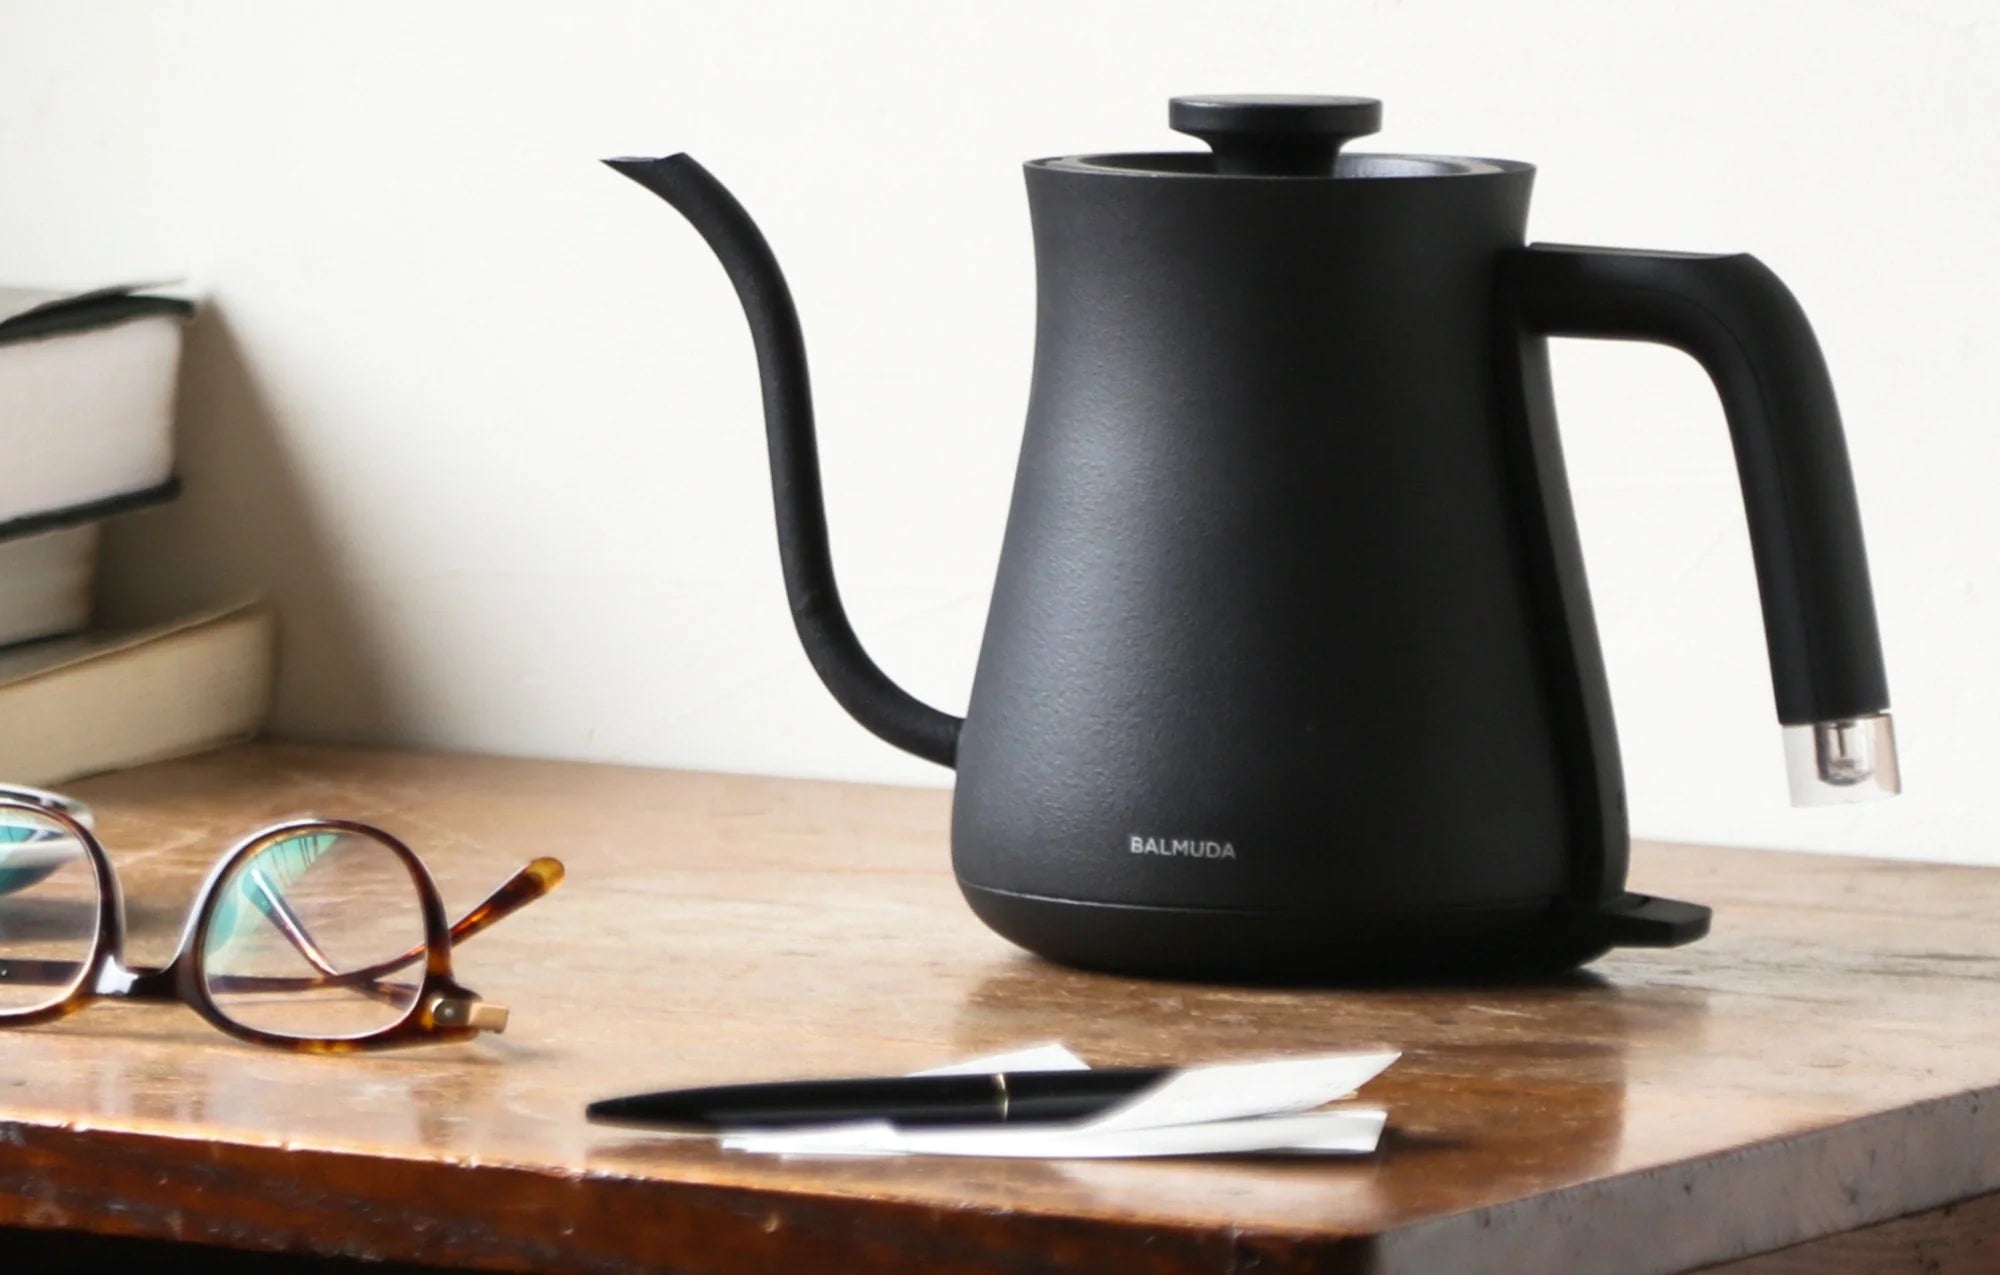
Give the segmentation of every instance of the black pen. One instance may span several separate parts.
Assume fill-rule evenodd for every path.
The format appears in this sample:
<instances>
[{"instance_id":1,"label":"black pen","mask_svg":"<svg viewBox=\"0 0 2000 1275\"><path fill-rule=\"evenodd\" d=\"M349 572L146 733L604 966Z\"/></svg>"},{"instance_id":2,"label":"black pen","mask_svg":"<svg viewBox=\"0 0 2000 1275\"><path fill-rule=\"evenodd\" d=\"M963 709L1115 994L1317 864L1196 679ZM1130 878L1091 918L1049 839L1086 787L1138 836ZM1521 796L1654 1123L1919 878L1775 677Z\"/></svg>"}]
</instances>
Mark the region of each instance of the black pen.
<instances>
[{"instance_id":1,"label":"black pen","mask_svg":"<svg viewBox=\"0 0 2000 1275\"><path fill-rule=\"evenodd\" d=\"M1147 1089L1174 1072L1172 1068L1105 1068L1101 1069L812 1080L728 1085L665 1091L601 1100L586 1107L589 1120L649 1126L680 1125L707 1128L780 1128L864 1121L887 1122L896 1125L974 1125L1075 1120L1094 1116Z\"/></svg>"}]
</instances>

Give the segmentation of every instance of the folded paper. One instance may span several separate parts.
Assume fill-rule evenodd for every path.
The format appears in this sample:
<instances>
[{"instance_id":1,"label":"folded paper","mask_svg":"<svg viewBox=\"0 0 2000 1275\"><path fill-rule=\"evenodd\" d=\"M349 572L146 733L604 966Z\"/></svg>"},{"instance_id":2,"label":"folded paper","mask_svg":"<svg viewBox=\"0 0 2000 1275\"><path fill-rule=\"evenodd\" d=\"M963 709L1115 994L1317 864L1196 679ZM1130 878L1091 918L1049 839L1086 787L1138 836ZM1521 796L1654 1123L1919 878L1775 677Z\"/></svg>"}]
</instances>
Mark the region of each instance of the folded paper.
<instances>
[{"instance_id":1,"label":"folded paper","mask_svg":"<svg viewBox=\"0 0 2000 1275\"><path fill-rule=\"evenodd\" d=\"M722 1131L723 1147L752 1153L837 1156L926 1155L1061 1159L1150 1157L1255 1153L1366 1154L1376 1150L1387 1113L1380 1107L1351 1106L1314 1110L1349 1096L1400 1057L1396 1051L1368 1051L1219 1064L1182 1069L1114 1108L1085 1120L1057 1123L900 1127L883 1122L861 1122L776 1131ZM961 1074L1078 1069L1087 1065L1059 1044L970 1060L918 1074Z\"/></svg>"}]
</instances>

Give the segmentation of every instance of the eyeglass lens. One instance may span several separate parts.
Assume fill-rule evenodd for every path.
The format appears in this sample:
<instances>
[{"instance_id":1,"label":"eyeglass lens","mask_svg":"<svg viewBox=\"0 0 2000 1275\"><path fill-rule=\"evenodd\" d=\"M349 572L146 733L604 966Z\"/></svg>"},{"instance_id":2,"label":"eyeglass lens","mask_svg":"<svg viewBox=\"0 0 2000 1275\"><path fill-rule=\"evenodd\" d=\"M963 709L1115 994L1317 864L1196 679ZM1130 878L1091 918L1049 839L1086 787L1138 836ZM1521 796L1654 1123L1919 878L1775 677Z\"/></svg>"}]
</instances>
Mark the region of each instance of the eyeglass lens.
<instances>
[{"instance_id":1,"label":"eyeglass lens","mask_svg":"<svg viewBox=\"0 0 2000 1275\"><path fill-rule=\"evenodd\" d=\"M331 1039L364 1036L392 1025L409 1013L423 983L425 934L420 890L408 866L387 846L373 837L346 830L320 828L295 831L271 841L237 862L213 893L202 951L202 978L211 1001L226 1018L254 1030L288 1038Z\"/></svg>"},{"instance_id":2,"label":"eyeglass lens","mask_svg":"<svg viewBox=\"0 0 2000 1275\"><path fill-rule=\"evenodd\" d=\"M31 1012L64 1001L84 975L95 947L100 913L98 879L85 846L75 834L51 817L22 808L0 808L0 1014Z\"/></svg>"}]
</instances>

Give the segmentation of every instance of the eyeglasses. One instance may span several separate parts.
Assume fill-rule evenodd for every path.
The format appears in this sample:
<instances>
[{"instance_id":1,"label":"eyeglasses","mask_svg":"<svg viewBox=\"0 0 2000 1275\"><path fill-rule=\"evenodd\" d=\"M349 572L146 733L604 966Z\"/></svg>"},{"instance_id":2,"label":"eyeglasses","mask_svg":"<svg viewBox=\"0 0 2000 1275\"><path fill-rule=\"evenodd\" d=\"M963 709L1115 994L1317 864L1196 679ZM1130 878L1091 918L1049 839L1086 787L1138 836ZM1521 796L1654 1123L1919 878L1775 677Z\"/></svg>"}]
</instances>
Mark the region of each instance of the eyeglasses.
<instances>
[{"instance_id":1,"label":"eyeglasses","mask_svg":"<svg viewBox=\"0 0 2000 1275\"><path fill-rule=\"evenodd\" d=\"M54 793L0 785L0 1028L62 1019L101 998L184 1002L217 1028L244 1040L322 1054L468 1038L505 1029L507 1012L454 981L451 949L555 888L564 874L559 860L537 857L455 923L448 925L438 888L415 852L378 827L342 820L300 819L253 832L222 855L196 897L174 958L161 968L130 968L124 962L126 930L120 885L84 806Z\"/></svg>"}]
</instances>

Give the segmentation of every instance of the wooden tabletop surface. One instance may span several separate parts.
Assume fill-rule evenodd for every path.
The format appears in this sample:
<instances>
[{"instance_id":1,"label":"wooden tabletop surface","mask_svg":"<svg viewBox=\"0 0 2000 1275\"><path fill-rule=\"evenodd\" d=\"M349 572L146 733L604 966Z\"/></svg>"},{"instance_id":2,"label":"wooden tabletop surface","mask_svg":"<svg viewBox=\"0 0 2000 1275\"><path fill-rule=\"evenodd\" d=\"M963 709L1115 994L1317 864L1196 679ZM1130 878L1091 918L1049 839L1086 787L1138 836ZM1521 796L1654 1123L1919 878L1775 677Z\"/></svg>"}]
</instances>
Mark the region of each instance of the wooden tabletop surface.
<instances>
[{"instance_id":1,"label":"wooden tabletop surface","mask_svg":"<svg viewBox=\"0 0 2000 1275\"><path fill-rule=\"evenodd\" d=\"M260 823L300 812L373 820L411 842L432 866L455 913L531 856L555 853L570 866L563 888L459 950L460 979L514 1012L504 1037L377 1055L306 1057L234 1042L180 1007L106 1003L54 1025L0 1032L0 1222L500 1270L745 1272L1110 1270L1125 1272L1685 1270L1726 1263L1911 1214L1854 1242L1879 1246L1945 1216L1978 1218L1988 1238L1952 1239L1954 1261L2000 1261L2000 870L1642 844L1635 852L1634 887L1714 906L1713 936L1679 951L1614 953L1584 978L1537 986L1316 992L1138 982L1039 963L982 929L958 899L946 862L946 792L266 743L79 783L126 888L134 962L163 959L198 881L221 847ZM647 1088L826 1074L897 1072L1057 1038L1098 1065L1177 1063L1390 1043L1407 1055L1366 1093L1391 1110L1385 1149L1370 1159L1189 1161L787 1160L721 1152L704 1140L591 1127L580 1116L587 1099ZM1781 1252L1728 1270L1807 1270Z\"/></svg>"}]
</instances>

